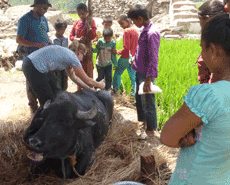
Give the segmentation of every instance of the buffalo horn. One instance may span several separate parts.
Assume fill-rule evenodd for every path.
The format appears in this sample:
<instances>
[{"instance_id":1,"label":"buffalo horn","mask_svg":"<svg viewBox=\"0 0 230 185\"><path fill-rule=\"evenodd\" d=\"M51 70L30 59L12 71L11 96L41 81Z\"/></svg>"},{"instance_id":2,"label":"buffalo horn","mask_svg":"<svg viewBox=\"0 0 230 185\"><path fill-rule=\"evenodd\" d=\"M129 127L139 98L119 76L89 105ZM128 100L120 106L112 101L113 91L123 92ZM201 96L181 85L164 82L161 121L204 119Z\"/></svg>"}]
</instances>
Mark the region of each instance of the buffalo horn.
<instances>
[{"instance_id":1,"label":"buffalo horn","mask_svg":"<svg viewBox=\"0 0 230 185\"><path fill-rule=\"evenodd\" d=\"M78 119L92 119L96 116L97 112L97 104L95 100L93 100L93 104L94 104L90 110L86 111L84 111L78 110L76 116Z\"/></svg>"}]
</instances>

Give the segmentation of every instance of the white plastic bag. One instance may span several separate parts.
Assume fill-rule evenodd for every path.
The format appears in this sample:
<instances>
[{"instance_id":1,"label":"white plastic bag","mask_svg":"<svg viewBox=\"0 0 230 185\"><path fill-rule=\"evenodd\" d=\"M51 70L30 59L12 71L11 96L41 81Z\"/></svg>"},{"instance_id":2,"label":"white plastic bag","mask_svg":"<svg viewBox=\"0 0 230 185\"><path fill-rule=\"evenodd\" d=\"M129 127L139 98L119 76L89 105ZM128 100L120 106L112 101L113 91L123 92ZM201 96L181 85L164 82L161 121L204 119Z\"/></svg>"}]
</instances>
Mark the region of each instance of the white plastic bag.
<instances>
[{"instance_id":1,"label":"white plastic bag","mask_svg":"<svg viewBox=\"0 0 230 185\"><path fill-rule=\"evenodd\" d=\"M138 95L147 94L151 94L158 93L162 92L162 88L161 90L158 86L154 85L151 81L151 88L150 86L151 92L146 93L144 92L143 91L144 82L142 82L139 87Z\"/></svg>"}]
</instances>

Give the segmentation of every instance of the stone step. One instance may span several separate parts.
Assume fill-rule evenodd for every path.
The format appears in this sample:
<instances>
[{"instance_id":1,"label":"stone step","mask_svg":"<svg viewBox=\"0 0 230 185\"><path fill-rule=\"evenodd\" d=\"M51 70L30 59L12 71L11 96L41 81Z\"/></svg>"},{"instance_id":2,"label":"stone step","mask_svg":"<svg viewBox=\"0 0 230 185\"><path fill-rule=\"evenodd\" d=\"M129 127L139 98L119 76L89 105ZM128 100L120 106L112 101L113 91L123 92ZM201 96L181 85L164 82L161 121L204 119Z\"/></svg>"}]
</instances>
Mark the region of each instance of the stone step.
<instances>
[{"instance_id":1,"label":"stone step","mask_svg":"<svg viewBox=\"0 0 230 185\"><path fill-rule=\"evenodd\" d=\"M173 16L174 20L179 19L187 19L194 18L198 19L198 15L199 14L195 13L181 12L179 13L174 13Z\"/></svg>"},{"instance_id":2,"label":"stone step","mask_svg":"<svg viewBox=\"0 0 230 185\"><path fill-rule=\"evenodd\" d=\"M194 2L194 0L172 0L172 4L177 2L181 2L184 1L182 2L187 1Z\"/></svg>"},{"instance_id":3,"label":"stone step","mask_svg":"<svg viewBox=\"0 0 230 185\"><path fill-rule=\"evenodd\" d=\"M188 12L197 13L198 12L196 8L192 6L183 6L179 8L174 8L173 11L173 13Z\"/></svg>"},{"instance_id":4,"label":"stone step","mask_svg":"<svg viewBox=\"0 0 230 185\"><path fill-rule=\"evenodd\" d=\"M175 9L182 8L180 7L186 6L190 6L196 8L196 3L189 1L180 1L182 2L177 2L172 5L172 8Z\"/></svg>"},{"instance_id":5,"label":"stone step","mask_svg":"<svg viewBox=\"0 0 230 185\"><path fill-rule=\"evenodd\" d=\"M194 23L200 23L199 19L197 18L191 18L187 19L179 19L175 20L175 23L180 22L184 22L187 23L185 22L191 23L189 22Z\"/></svg>"}]
</instances>

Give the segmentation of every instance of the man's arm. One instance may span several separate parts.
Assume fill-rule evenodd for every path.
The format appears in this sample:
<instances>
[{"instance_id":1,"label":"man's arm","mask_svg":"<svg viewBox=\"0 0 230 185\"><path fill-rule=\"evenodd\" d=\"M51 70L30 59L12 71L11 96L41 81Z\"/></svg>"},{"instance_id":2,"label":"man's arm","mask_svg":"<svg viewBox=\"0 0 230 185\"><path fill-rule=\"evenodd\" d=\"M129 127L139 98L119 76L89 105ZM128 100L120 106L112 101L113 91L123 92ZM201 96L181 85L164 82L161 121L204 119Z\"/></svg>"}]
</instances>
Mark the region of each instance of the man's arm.
<instances>
[{"instance_id":1,"label":"man's arm","mask_svg":"<svg viewBox=\"0 0 230 185\"><path fill-rule=\"evenodd\" d=\"M160 37L156 32L154 33L150 33L152 34L148 35L148 56L147 69L145 82L143 88L143 92L145 92L147 93L151 91L151 82L155 77L156 79L157 73L157 68L159 49L160 41Z\"/></svg>"},{"instance_id":2,"label":"man's arm","mask_svg":"<svg viewBox=\"0 0 230 185\"><path fill-rule=\"evenodd\" d=\"M19 35L17 35L16 40L17 43L23 46L28 47L34 47L41 48L45 46L47 46L47 44L43 42L44 43L32 42L31 42L23 38L23 36Z\"/></svg>"},{"instance_id":3,"label":"man's arm","mask_svg":"<svg viewBox=\"0 0 230 185\"><path fill-rule=\"evenodd\" d=\"M152 33L151 32L148 36L148 58L149 60L147 64L147 69L146 76L153 78L156 78L157 76L158 70L157 72L158 60L159 51L160 41L160 35L156 32Z\"/></svg>"}]
</instances>

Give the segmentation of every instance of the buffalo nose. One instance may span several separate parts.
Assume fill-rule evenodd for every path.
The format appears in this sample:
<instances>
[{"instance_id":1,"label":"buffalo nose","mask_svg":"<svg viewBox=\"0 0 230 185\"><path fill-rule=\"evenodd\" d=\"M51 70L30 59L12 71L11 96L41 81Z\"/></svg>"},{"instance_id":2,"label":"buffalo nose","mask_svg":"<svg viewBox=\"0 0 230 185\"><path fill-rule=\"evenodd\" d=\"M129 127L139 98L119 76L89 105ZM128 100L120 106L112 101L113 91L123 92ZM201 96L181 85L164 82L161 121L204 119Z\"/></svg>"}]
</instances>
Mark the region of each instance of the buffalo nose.
<instances>
[{"instance_id":1,"label":"buffalo nose","mask_svg":"<svg viewBox=\"0 0 230 185\"><path fill-rule=\"evenodd\" d=\"M31 147L35 147L38 148L42 147L43 144L42 143L38 138L30 138L29 140L29 144Z\"/></svg>"}]
</instances>

